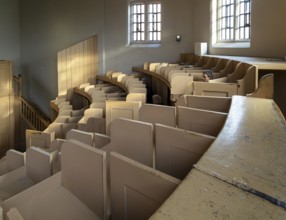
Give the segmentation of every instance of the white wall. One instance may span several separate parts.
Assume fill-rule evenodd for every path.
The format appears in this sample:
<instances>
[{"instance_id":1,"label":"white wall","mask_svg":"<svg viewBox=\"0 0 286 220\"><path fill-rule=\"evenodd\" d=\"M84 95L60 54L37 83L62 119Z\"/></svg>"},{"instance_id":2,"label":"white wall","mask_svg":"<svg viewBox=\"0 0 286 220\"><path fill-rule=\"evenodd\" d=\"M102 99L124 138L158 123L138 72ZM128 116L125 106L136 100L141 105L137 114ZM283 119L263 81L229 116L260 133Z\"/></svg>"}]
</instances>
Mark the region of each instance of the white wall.
<instances>
[{"instance_id":1,"label":"white wall","mask_svg":"<svg viewBox=\"0 0 286 220\"><path fill-rule=\"evenodd\" d=\"M261 57L285 57L286 53L286 31L285 27L286 15L286 0L252 0L251 31L251 47L249 48L238 49L228 48L215 48L209 47L209 54L228 55L254 56ZM211 30L210 29L210 8L211 0L193 0L194 5L193 27L193 36L194 42L199 41L206 41L210 47Z\"/></svg>"},{"instance_id":2,"label":"white wall","mask_svg":"<svg viewBox=\"0 0 286 220\"><path fill-rule=\"evenodd\" d=\"M127 46L128 16L128 0L39 0L20 1L20 31L22 67L22 73L24 80L24 96L37 105L45 114L49 116L49 101L55 98L57 94L57 73L56 58L57 52L98 33L99 51L99 74L103 74L108 70L131 72L131 67L141 65L146 61L177 61L180 53L193 52L194 42L206 41L210 43L210 0L162 0L162 45L158 48L136 48ZM286 0L253 0L251 48L245 49L225 49L209 48L209 54L254 56L281 57L286 55L286 30L284 26L286 19ZM0 6L1 14L0 24L7 24L2 20L2 16L15 19L8 27L14 29L3 39L4 35L0 35L1 42L6 50L5 54L16 60L19 59L19 43L16 47L19 35L17 31L17 0L0 0L5 3L4 9ZM182 40L179 44L175 40L176 34L181 34ZM12 16L5 8L13 5Z\"/></svg>"},{"instance_id":3,"label":"white wall","mask_svg":"<svg viewBox=\"0 0 286 220\"><path fill-rule=\"evenodd\" d=\"M98 33L99 53L99 75L104 73L108 70L114 70L130 73L132 66L141 65L146 61L178 61L180 53L189 52L192 48L192 31L191 24L192 12L191 14L192 2L189 0L166 0L162 1L163 9L162 17L163 21L162 44L161 48L132 48L126 46L127 42L128 7L127 0L50 0L46 1L30 0L21 1L20 7L21 35L21 51L24 87L24 96L37 105L45 114L49 116L49 101L55 98L57 93L57 75L56 56L57 52L93 35ZM178 43L175 40L176 34L181 34L182 38L182 42Z\"/></svg>"},{"instance_id":4,"label":"white wall","mask_svg":"<svg viewBox=\"0 0 286 220\"><path fill-rule=\"evenodd\" d=\"M24 96L37 106L48 116L50 116L50 111L49 102L57 96L57 52L85 39L98 33L100 61L100 67L102 67L102 54L103 48L102 44L103 22L103 8L104 10L103 0L49 0L45 1L33 0L26 0L20 2L21 40L21 50L23 77Z\"/></svg>"},{"instance_id":5,"label":"white wall","mask_svg":"<svg viewBox=\"0 0 286 220\"><path fill-rule=\"evenodd\" d=\"M0 60L11 60L15 62L14 67L14 74L19 74L20 72L20 50L19 27L19 0L0 0L0 16L1 14L0 21Z\"/></svg>"},{"instance_id":6,"label":"white wall","mask_svg":"<svg viewBox=\"0 0 286 220\"><path fill-rule=\"evenodd\" d=\"M180 53L189 52L192 48L192 33L193 33L191 25L192 15L192 1L188 0L166 0L162 1L162 43L160 48L136 48L127 46L128 34L128 0L106 0L105 3L105 51L106 70L118 70L129 73L132 66L140 66L147 61L166 61L170 62L174 61L178 61ZM182 41L179 43L175 41L175 37L178 33L182 36Z\"/></svg>"}]
</instances>

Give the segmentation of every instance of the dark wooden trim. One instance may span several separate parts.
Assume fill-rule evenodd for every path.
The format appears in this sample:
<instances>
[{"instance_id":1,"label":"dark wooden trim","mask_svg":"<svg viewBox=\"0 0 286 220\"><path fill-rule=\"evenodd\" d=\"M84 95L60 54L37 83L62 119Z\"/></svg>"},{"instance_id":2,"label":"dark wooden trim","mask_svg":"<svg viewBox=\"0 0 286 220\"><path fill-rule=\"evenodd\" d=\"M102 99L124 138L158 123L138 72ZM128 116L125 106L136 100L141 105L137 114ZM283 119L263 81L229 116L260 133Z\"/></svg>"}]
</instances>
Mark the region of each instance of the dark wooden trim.
<instances>
[{"instance_id":1,"label":"dark wooden trim","mask_svg":"<svg viewBox=\"0 0 286 220\"><path fill-rule=\"evenodd\" d=\"M126 87L122 84L121 83L111 79L104 76L98 76L97 74L96 79L97 80L98 80L106 82L114 85L117 86L123 90L128 94L129 93L127 87Z\"/></svg>"}]
</instances>

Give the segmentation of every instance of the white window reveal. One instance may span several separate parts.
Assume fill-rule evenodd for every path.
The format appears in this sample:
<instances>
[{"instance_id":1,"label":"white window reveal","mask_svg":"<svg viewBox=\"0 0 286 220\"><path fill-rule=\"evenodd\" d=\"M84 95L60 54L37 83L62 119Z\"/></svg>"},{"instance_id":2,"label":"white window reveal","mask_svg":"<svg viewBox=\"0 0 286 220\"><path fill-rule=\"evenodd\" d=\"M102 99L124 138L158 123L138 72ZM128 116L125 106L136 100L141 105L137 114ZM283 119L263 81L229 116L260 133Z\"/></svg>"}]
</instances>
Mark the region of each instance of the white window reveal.
<instances>
[{"instance_id":1,"label":"white window reveal","mask_svg":"<svg viewBox=\"0 0 286 220\"><path fill-rule=\"evenodd\" d=\"M250 47L251 29L251 0L213 0L212 11L212 29L213 31L212 42L214 46L231 47Z\"/></svg>"}]
</instances>

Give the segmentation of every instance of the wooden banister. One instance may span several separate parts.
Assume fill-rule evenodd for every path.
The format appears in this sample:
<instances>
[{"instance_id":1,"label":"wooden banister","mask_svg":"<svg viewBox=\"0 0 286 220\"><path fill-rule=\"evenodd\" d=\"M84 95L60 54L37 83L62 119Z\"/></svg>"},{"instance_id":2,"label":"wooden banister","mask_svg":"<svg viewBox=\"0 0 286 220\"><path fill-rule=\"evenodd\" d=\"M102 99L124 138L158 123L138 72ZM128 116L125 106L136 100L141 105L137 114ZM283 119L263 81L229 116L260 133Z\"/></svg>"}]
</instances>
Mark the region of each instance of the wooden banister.
<instances>
[{"instance_id":1,"label":"wooden banister","mask_svg":"<svg viewBox=\"0 0 286 220\"><path fill-rule=\"evenodd\" d=\"M32 128L36 130L42 131L46 129L50 123L51 123L49 119L48 119L39 112L36 108L21 97L20 98L20 114L23 120Z\"/></svg>"}]
</instances>

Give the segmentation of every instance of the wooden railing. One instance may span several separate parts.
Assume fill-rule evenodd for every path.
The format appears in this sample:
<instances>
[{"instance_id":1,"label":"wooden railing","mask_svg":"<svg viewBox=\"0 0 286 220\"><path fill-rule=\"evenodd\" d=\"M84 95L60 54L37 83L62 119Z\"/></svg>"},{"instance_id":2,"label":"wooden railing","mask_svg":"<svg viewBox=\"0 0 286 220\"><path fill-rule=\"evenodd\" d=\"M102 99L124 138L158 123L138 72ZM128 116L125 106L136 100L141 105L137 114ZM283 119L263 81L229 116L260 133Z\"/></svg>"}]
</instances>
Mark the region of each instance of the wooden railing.
<instances>
[{"instance_id":1,"label":"wooden railing","mask_svg":"<svg viewBox=\"0 0 286 220\"><path fill-rule=\"evenodd\" d=\"M151 85L150 85L152 89L152 93L160 95L162 99L162 103L165 105L172 105L170 102L170 90L171 86L169 82L162 76L154 72L137 67L132 67L132 71L138 73L146 75L144 76L149 76L151 80Z\"/></svg>"},{"instance_id":2,"label":"wooden railing","mask_svg":"<svg viewBox=\"0 0 286 220\"><path fill-rule=\"evenodd\" d=\"M50 123L50 120L46 118L36 109L29 103L21 97L20 98L20 114L23 120L33 129L40 131L42 131L46 129Z\"/></svg>"},{"instance_id":3,"label":"wooden railing","mask_svg":"<svg viewBox=\"0 0 286 220\"><path fill-rule=\"evenodd\" d=\"M22 97L22 79L20 75L18 76L13 76L13 80L14 84L13 89L14 87L14 94L15 98L18 98L20 107L20 115L23 120L28 124L31 129L42 131L46 129L50 123L51 123L49 119L45 117L42 113L31 104Z\"/></svg>"}]
</instances>

